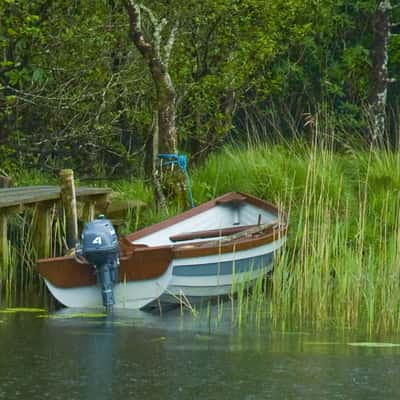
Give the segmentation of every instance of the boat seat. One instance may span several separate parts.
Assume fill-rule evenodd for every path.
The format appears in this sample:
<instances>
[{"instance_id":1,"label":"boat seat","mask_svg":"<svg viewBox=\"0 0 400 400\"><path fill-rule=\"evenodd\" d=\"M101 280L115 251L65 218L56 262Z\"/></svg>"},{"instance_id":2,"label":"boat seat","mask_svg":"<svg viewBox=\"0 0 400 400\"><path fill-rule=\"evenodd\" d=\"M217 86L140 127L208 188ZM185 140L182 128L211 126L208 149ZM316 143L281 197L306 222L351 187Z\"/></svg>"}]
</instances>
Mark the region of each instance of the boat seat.
<instances>
[{"instance_id":1,"label":"boat seat","mask_svg":"<svg viewBox=\"0 0 400 400\"><path fill-rule=\"evenodd\" d=\"M174 235L169 237L170 240L174 242L206 238L220 237L240 232L256 226L257 225L246 225L244 226L239 226L208 230L190 232Z\"/></svg>"},{"instance_id":2,"label":"boat seat","mask_svg":"<svg viewBox=\"0 0 400 400\"><path fill-rule=\"evenodd\" d=\"M246 197L238 193L232 193L223 198L216 200L216 204L219 205L230 204L234 203L233 204L241 203L247 200Z\"/></svg>"}]
</instances>

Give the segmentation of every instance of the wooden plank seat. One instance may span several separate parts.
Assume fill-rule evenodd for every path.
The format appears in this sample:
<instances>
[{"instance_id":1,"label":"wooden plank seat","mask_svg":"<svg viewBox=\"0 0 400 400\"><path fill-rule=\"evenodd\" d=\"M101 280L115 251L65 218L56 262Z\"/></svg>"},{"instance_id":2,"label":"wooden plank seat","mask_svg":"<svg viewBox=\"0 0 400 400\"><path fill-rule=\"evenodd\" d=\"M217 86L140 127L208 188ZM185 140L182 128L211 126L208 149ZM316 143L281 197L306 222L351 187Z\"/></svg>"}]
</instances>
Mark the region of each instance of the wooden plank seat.
<instances>
[{"instance_id":1,"label":"wooden plank seat","mask_svg":"<svg viewBox=\"0 0 400 400\"><path fill-rule=\"evenodd\" d=\"M216 204L221 205L237 205L245 201L246 201L246 197L239 193L230 193L229 195L225 196L222 198L216 200Z\"/></svg>"},{"instance_id":2,"label":"wooden plank seat","mask_svg":"<svg viewBox=\"0 0 400 400\"><path fill-rule=\"evenodd\" d=\"M276 222L269 224L262 224L239 226L231 227L219 229L206 230L200 231L190 232L174 235L169 237L170 240L174 242L190 240L207 238L211 238L228 236L227 239L231 240L241 236L246 236L261 232L265 230L274 226ZM235 237L231 237L231 235L235 235Z\"/></svg>"},{"instance_id":3,"label":"wooden plank seat","mask_svg":"<svg viewBox=\"0 0 400 400\"><path fill-rule=\"evenodd\" d=\"M244 226L239 226L217 229L206 230L190 232L174 235L169 237L170 240L174 242L190 240L208 238L230 235L231 234L237 233L242 231L257 226L255 225L248 225Z\"/></svg>"}]
</instances>

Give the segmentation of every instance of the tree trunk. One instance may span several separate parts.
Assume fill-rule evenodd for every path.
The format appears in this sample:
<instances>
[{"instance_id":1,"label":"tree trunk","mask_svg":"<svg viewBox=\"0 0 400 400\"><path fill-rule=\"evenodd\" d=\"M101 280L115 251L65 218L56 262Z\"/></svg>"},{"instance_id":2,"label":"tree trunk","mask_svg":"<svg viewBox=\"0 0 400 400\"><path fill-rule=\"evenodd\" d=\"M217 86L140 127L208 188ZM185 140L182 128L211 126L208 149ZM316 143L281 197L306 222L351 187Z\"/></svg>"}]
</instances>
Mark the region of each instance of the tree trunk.
<instances>
[{"instance_id":1,"label":"tree trunk","mask_svg":"<svg viewBox=\"0 0 400 400\"><path fill-rule=\"evenodd\" d=\"M143 8L133 0L124 0L124 5L128 12L130 23L130 36L133 42L142 55L145 62L148 66L156 88L158 117L158 128L160 149L158 150L172 153L176 152L177 146L177 134L175 124L176 115L175 106L176 95L168 69L168 61L170 49L173 43L175 31L171 32L172 36L166 46L164 61L161 52L161 30L163 25L163 21L160 22L156 21L150 10ZM147 11L154 26L154 36L152 42L144 37L141 25L141 10Z\"/></svg>"},{"instance_id":2,"label":"tree trunk","mask_svg":"<svg viewBox=\"0 0 400 400\"><path fill-rule=\"evenodd\" d=\"M176 153L177 149L176 113L175 105L176 99L176 95L169 72L161 63L156 63L159 65L154 65L150 67L156 87L158 105L157 109L158 113L159 153Z\"/></svg>"},{"instance_id":3,"label":"tree trunk","mask_svg":"<svg viewBox=\"0 0 400 400\"><path fill-rule=\"evenodd\" d=\"M142 55L144 61L149 69L155 85L157 98L157 138L153 137L153 152L158 152L152 155L154 159L158 158L158 153L162 153L175 154L177 149L176 110L175 106L176 98L176 94L168 68L168 61L175 37L177 26L172 29L166 44L161 49L161 32L166 23L165 19L158 21L150 10L143 6L138 4L135 0L124 0L123 2L129 16L130 35L131 39L136 47ZM178 168L168 167L170 171L162 171L162 164L158 163L154 163L153 175L159 207L166 208L166 198L178 195L176 188L179 191L185 190L185 178ZM143 10L148 15L153 27L153 34L151 40L147 39L142 31L141 20Z\"/></svg>"},{"instance_id":4,"label":"tree trunk","mask_svg":"<svg viewBox=\"0 0 400 400\"><path fill-rule=\"evenodd\" d=\"M378 0L377 8L375 13L374 32L373 63L372 70L373 78L373 84L370 98L371 108L371 140L373 145L382 146L384 142L386 112L387 92L389 79L388 70L388 48L390 33L390 13L391 7L390 0Z\"/></svg>"}]
</instances>

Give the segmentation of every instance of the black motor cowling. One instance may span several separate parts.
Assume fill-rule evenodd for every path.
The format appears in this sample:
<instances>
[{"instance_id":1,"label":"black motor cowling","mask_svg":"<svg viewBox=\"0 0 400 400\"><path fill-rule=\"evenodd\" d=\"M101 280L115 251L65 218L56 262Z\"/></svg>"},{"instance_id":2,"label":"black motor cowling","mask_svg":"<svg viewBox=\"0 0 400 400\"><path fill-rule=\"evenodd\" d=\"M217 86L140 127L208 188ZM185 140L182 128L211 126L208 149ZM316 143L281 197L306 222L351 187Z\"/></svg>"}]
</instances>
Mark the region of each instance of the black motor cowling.
<instances>
[{"instance_id":1,"label":"black motor cowling","mask_svg":"<svg viewBox=\"0 0 400 400\"><path fill-rule=\"evenodd\" d=\"M114 228L110 220L106 219L101 215L99 218L85 224L84 228L81 235L80 253L95 267L98 281L100 283L102 291L103 304L109 312L115 303L113 290L114 284L118 282L119 258L119 242Z\"/></svg>"}]
</instances>

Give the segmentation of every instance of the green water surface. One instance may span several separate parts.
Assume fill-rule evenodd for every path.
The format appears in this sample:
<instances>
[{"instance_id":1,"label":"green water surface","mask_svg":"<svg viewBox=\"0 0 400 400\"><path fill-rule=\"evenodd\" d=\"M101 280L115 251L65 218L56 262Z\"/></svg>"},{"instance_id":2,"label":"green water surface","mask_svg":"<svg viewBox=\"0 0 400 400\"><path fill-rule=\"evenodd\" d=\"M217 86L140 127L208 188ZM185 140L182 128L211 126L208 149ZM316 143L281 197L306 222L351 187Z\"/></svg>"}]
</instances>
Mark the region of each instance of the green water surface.
<instances>
[{"instance_id":1,"label":"green water surface","mask_svg":"<svg viewBox=\"0 0 400 400\"><path fill-rule=\"evenodd\" d=\"M99 310L64 310L48 313L44 310L8 309L3 308L0 312L0 399L124 399L244 399L400 399L400 337L367 338L364 334L344 329L338 329L316 333L310 330L279 330L266 323L259 329L252 327L239 328L233 323L229 312L225 312L218 322L201 313L194 318L190 313L173 310L160 315L136 311L116 311L112 317L107 317Z\"/></svg>"}]
</instances>

